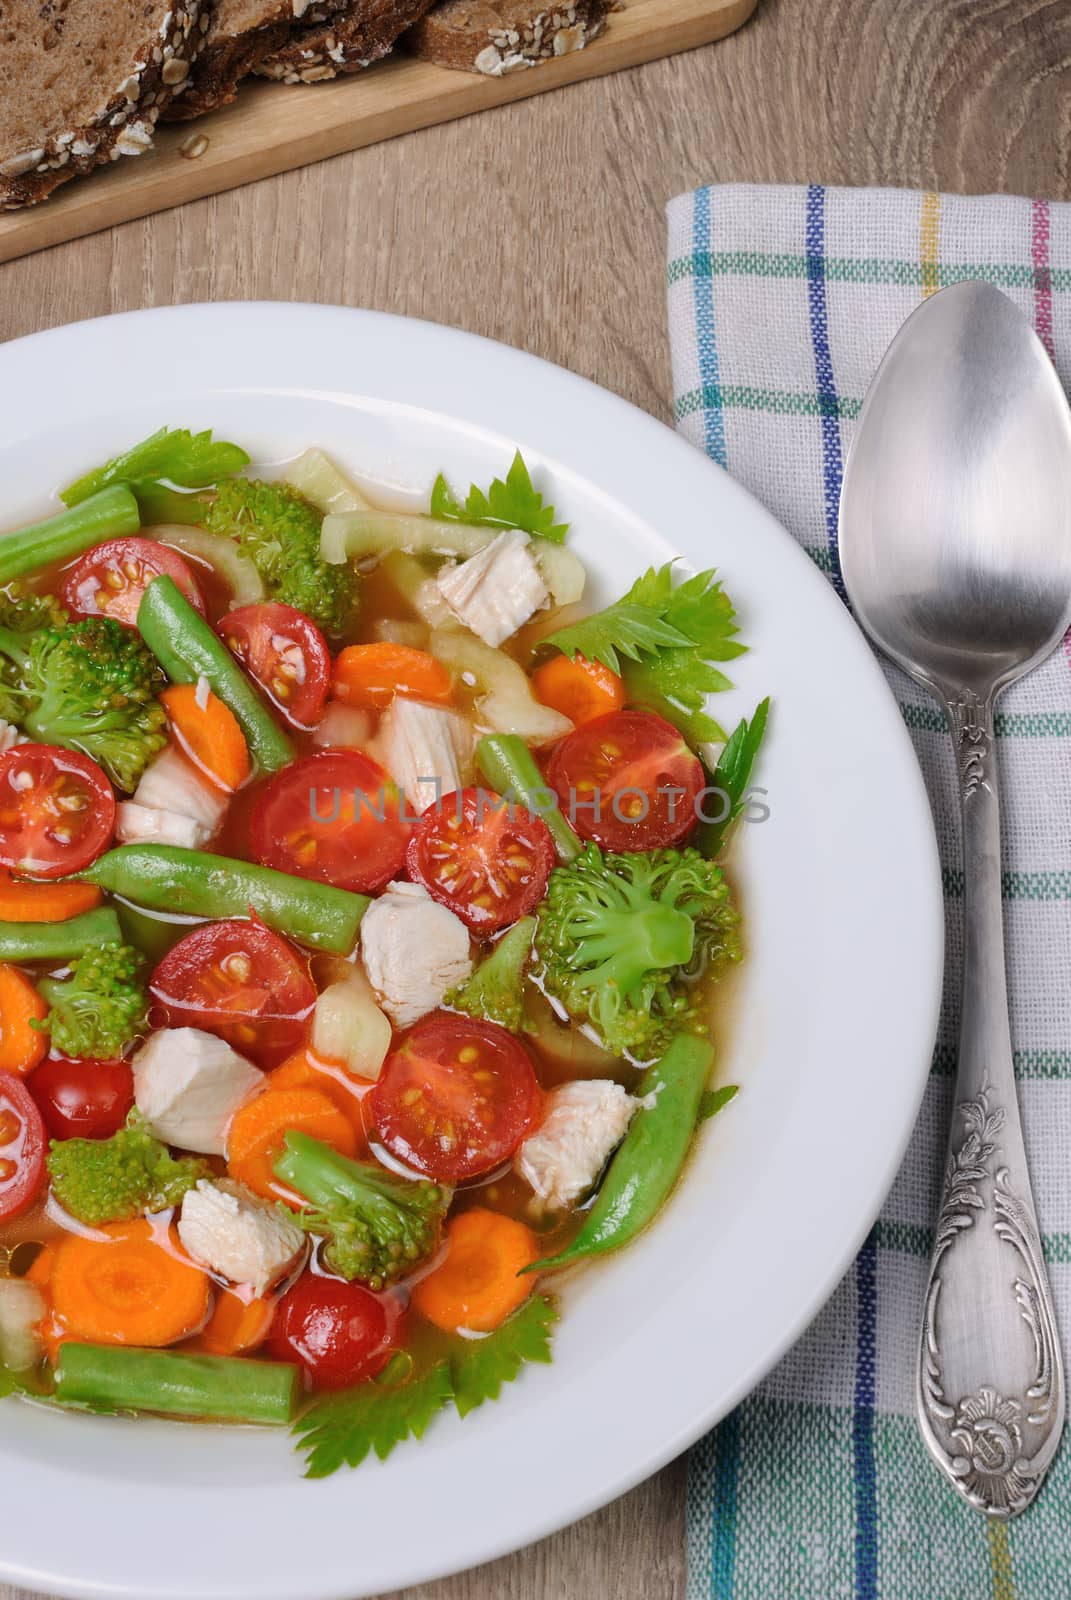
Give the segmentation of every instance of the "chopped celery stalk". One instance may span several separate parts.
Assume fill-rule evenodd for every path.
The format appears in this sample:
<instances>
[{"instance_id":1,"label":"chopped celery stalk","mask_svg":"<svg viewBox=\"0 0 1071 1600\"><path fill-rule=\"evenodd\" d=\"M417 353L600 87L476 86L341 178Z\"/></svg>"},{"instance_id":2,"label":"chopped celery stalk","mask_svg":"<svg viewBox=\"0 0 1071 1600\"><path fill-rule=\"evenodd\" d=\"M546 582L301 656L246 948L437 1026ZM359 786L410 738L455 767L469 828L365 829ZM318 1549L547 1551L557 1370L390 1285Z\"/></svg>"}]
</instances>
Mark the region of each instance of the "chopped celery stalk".
<instances>
[{"instance_id":1,"label":"chopped celery stalk","mask_svg":"<svg viewBox=\"0 0 1071 1600\"><path fill-rule=\"evenodd\" d=\"M178 524L165 524L152 527L151 534L155 539L209 565L230 586L232 608L261 602L266 598L265 585L254 563L240 553L233 540L225 536L211 533L198 526Z\"/></svg>"},{"instance_id":2,"label":"chopped celery stalk","mask_svg":"<svg viewBox=\"0 0 1071 1600\"><path fill-rule=\"evenodd\" d=\"M417 557L403 551L390 551L384 557L379 567L394 587L427 626L434 628L459 627L437 586L433 575Z\"/></svg>"},{"instance_id":3,"label":"chopped celery stalk","mask_svg":"<svg viewBox=\"0 0 1071 1600\"><path fill-rule=\"evenodd\" d=\"M371 510L369 502L321 449L310 448L289 467L285 481L323 514L340 514Z\"/></svg>"},{"instance_id":4,"label":"chopped celery stalk","mask_svg":"<svg viewBox=\"0 0 1071 1600\"><path fill-rule=\"evenodd\" d=\"M0 961L17 963L41 961L55 963L71 961L104 944L122 942L122 933L116 912L112 908L103 906L64 921L49 923L0 922Z\"/></svg>"},{"instance_id":5,"label":"chopped celery stalk","mask_svg":"<svg viewBox=\"0 0 1071 1600\"><path fill-rule=\"evenodd\" d=\"M321 535L321 556L326 562L336 565L351 561L381 556L396 550L417 554L435 554L466 558L487 546L502 530L498 528L471 525L416 515L378 511L325 515Z\"/></svg>"},{"instance_id":6,"label":"chopped celery stalk","mask_svg":"<svg viewBox=\"0 0 1071 1600\"><path fill-rule=\"evenodd\" d=\"M75 507L34 525L0 536L0 585L53 563L69 560L102 541L136 533L142 523L137 502L130 489L121 484L101 490Z\"/></svg>"},{"instance_id":7,"label":"chopped celery stalk","mask_svg":"<svg viewBox=\"0 0 1071 1600\"><path fill-rule=\"evenodd\" d=\"M496 792L519 801L527 801L535 812L543 818L551 834L559 860L565 863L575 860L582 848L579 838L558 807L554 791L548 787L523 739L515 735L500 734L482 737L477 744L476 755L477 765L481 775Z\"/></svg>"},{"instance_id":8,"label":"chopped celery stalk","mask_svg":"<svg viewBox=\"0 0 1071 1600\"><path fill-rule=\"evenodd\" d=\"M474 680L479 694L478 709L479 720L496 732L517 735L529 743L539 746L551 743L572 731L573 724L564 716L536 700L529 680L519 664L502 651L491 647L464 630L441 629L433 632L429 646L431 653L456 674Z\"/></svg>"},{"instance_id":9,"label":"chopped celery stalk","mask_svg":"<svg viewBox=\"0 0 1071 1600\"><path fill-rule=\"evenodd\" d=\"M291 1420L300 1391L299 1368L284 1363L116 1346L99 1346L70 1341L62 1345L55 1375L55 1390L58 1400L114 1411L150 1411L166 1415L189 1416L248 1423L285 1424Z\"/></svg>"},{"instance_id":10,"label":"chopped celery stalk","mask_svg":"<svg viewBox=\"0 0 1071 1600\"><path fill-rule=\"evenodd\" d=\"M146 439L77 480L60 493L66 505L74 506L104 487L115 483L130 484L161 480L189 489L203 488L239 471L249 464L249 456L240 446L224 441L214 441L210 429L194 435L188 430L162 427Z\"/></svg>"},{"instance_id":11,"label":"chopped celery stalk","mask_svg":"<svg viewBox=\"0 0 1071 1600\"><path fill-rule=\"evenodd\" d=\"M586 573L582 563L572 550L565 546L540 537L534 537L531 542L531 552L555 606L564 606L578 602L583 596L586 580Z\"/></svg>"},{"instance_id":12,"label":"chopped celery stalk","mask_svg":"<svg viewBox=\"0 0 1071 1600\"><path fill-rule=\"evenodd\" d=\"M203 494L178 491L156 482L141 482L132 486L139 506L142 526L151 528L165 524L197 525L203 521L211 502L210 497Z\"/></svg>"},{"instance_id":13,"label":"chopped celery stalk","mask_svg":"<svg viewBox=\"0 0 1071 1600\"><path fill-rule=\"evenodd\" d=\"M435 555L466 559L484 549L504 530L499 527L468 524L422 516L371 510L325 516L321 533L321 557L333 565L402 553L412 556ZM573 552L549 540L533 536L530 549L556 606L574 603L584 594L585 568Z\"/></svg>"}]
</instances>

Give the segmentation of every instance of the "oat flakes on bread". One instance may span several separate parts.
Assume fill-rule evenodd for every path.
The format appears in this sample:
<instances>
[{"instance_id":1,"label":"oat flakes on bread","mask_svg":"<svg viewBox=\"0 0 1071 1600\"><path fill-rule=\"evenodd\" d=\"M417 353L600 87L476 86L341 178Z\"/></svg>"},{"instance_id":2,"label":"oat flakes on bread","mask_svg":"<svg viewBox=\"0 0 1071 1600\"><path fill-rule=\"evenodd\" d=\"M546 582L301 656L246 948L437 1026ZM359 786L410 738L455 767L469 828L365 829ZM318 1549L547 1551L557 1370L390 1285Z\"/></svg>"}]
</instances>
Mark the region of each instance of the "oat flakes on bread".
<instances>
[{"instance_id":1,"label":"oat flakes on bread","mask_svg":"<svg viewBox=\"0 0 1071 1600\"><path fill-rule=\"evenodd\" d=\"M294 29L285 45L259 65L256 70L262 76L290 84L308 84L358 72L389 53L399 36L423 16L433 0L351 0L338 15L311 26Z\"/></svg>"},{"instance_id":2,"label":"oat flakes on bread","mask_svg":"<svg viewBox=\"0 0 1071 1600\"><path fill-rule=\"evenodd\" d=\"M187 120L233 102L237 95L237 84L286 42L293 27L338 11L346 0L322 0L314 6L313 0L215 0L204 46L184 91L169 107L165 118L170 121Z\"/></svg>"},{"instance_id":3,"label":"oat flakes on bread","mask_svg":"<svg viewBox=\"0 0 1071 1600\"><path fill-rule=\"evenodd\" d=\"M4 41L4 75L8 91L0 108L0 211L39 202L65 180L123 156L140 154L151 145L153 128L159 116L186 79L208 24L208 10L199 0L0 0L0 36Z\"/></svg>"},{"instance_id":4,"label":"oat flakes on bread","mask_svg":"<svg viewBox=\"0 0 1071 1600\"><path fill-rule=\"evenodd\" d=\"M500 76L582 48L603 30L607 14L617 7L617 0L442 0L407 34L406 43L416 55L450 68Z\"/></svg>"}]
</instances>

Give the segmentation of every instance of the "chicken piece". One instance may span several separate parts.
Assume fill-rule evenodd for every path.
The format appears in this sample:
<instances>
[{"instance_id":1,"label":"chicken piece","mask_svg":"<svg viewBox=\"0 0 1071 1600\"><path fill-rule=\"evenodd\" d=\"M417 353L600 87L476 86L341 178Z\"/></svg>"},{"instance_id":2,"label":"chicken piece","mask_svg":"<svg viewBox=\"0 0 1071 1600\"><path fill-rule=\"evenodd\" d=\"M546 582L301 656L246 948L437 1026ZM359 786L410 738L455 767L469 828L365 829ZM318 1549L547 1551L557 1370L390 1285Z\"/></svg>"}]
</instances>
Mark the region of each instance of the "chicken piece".
<instances>
[{"instance_id":1,"label":"chicken piece","mask_svg":"<svg viewBox=\"0 0 1071 1600\"><path fill-rule=\"evenodd\" d=\"M617 1082L605 1079L571 1081L553 1090L548 1097L549 1110L537 1132L524 1141L515 1159L516 1170L530 1185L542 1207L559 1211L591 1190L609 1157L626 1132L638 1103Z\"/></svg>"},{"instance_id":2,"label":"chicken piece","mask_svg":"<svg viewBox=\"0 0 1071 1600\"><path fill-rule=\"evenodd\" d=\"M444 796L457 792L472 780L474 737L468 720L452 710L396 696L382 719L378 735L378 750L383 763L401 789L414 813L422 812Z\"/></svg>"},{"instance_id":3,"label":"chicken piece","mask_svg":"<svg viewBox=\"0 0 1071 1600\"><path fill-rule=\"evenodd\" d=\"M233 1113L265 1085L265 1075L218 1037L195 1028L187 1027L155 1031L132 1059L136 1104L151 1132L166 1143L200 1154L222 1155L226 1154L226 1131Z\"/></svg>"},{"instance_id":4,"label":"chicken piece","mask_svg":"<svg viewBox=\"0 0 1071 1600\"><path fill-rule=\"evenodd\" d=\"M258 1298L294 1268L306 1251L306 1236L274 1203L262 1199L243 1185L226 1179L214 1181L203 1179L184 1196L178 1226L179 1239L196 1263L237 1285L249 1285Z\"/></svg>"},{"instance_id":5,"label":"chicken piece","mask_svg":"<svg viewBox=\"0 0 1071 1600\"><path fill-rule=\"evenodd\" d=\"M195 848L203 847L217 829L227 807L228 797L200 773L194 765L175 746L168 746L146 769L133 796L133 804L144 811L170 813L193 823L196 830ZM157 837L155 842L178 843L178 839ZM146 820L135 817L135 825Z\"/></svg>"},{"instance_id":6,"label":"chicken piece","mask_svg":"<svg viewBox=\"0 0 1071 1600\"><path fill-rule=\"evenodd\" d=\"M38 1325L46 1314L47 1306L41 1291L34 1283L18 1278L2 1278L0 1282L0 1363L15 1372L26 1371L36 1366L44 1352Z\"/></svg>"},{"instance_id":7,"label":"chicken piece","mask_svg":"<svg viewBox=\"0 0 1071 1600\"><path fill-rule=\"evenodd\" d=\"M17 726L0 718L0 754L6 753L10 749L16 745L28 742L25 736L21 734Z\"/></svg>"},{"instance_id":8,"label":"chicken piece","mask_svg":"<svg viewBox=\"0 0 1071 1600\"><path fill-rule=\"evenodd\" d=\"M459 565L443 568L436 580L439 591L455 616L488 645L497 646L513 635L534 613L549 602L549 593L529 549L529 535L511 528L502 532L487 546Z\"/></svg>"},{"instance_id":9,"label":"chicken piece","mask_svg":"<svg viewBox=\"0 0 1071 1600\"><path fill-rule=\"evenodd\" d=\"M367 909L360 925L360 948L365 971L382 1004L398 1027L407 1027L441 1004L446 994L469 976L472 966L467 928L451 911L433 901L421 885L395 882Z\"/></svg>"},{"instance_id":10,"label":"chicken piece","mask_svg":"<svg viewBox=\"0 0 1071 1600\"><path fill-rule=\"evenodd\" d=\"M202 847L211 834L195 818L182 815L177 812L150 808L131 801L119 802L116 812L116 838L119 844L148 843L170 845L193 849Z\"/></svg>"}]
</instances>

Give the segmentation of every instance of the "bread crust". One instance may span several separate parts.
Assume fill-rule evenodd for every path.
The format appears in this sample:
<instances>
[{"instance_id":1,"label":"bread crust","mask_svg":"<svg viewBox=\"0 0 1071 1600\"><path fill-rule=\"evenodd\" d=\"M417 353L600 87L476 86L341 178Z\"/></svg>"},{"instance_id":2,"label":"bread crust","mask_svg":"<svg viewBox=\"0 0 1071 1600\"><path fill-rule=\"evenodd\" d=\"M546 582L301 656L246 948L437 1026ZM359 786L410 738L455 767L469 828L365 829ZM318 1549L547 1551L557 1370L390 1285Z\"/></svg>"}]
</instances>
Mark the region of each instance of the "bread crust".
<instances>
[{"instance_id":1,"label":"bread crust","mask_svg":"<svg viewBox=\"0 0 1071 1600\"><path fill-rule=\"evenodd\" d=\"M329 19L347 4L345 0L266 0L259 26L238 32L222 33L214 26L209 28L202 51L187 87L171 104L165 114L166 121L189 120L233 102L237 97L239 82L254 71L259 64L285 45L293 29Z\"/></svg>"},{"instance_id":2,"label":"bread crust","mask_svg":"<svg viewBox=\"0 0 1071 1600\"><path fill-rule=\"evenodd\" d=\"M535 66L540 62L581 49L603 30L608 12L617 8L617 0L511 0L442 0L407 34L405 44L418 56L449 68L496 76Z\"/></svg>"},{"instance_id":3,"label":"bread crust","mask_svg":"<svg viewBox=\"0 0 1071 1600\"><path fill-rule=\"evenodd\" d=\"M166 110L164 121L190 120L235 101L238 82L252 71L259 61L284 41L293 23L295 13L292 0L275 0L274 4L264 6L264 19L258 26L235 33L222 33L210 26L201 52L187 85Z\"/></svg>"},{"instance_id":4,"label":"bread crust","mask_svg":"<svg viewBox=\"0 0 1071 1600\"><path fill-rule=\"evenodd\" d=\"M341 13L325 22L294 30L284 46L259 64L256 70L259 75L288 84L308 84L358 72L388 54L401 34L424 15L434 0L354 0Z\"/></svg>"},{"instance_id":5,"label":"bread crust","mask_svg":"<svg viewBox=\"0 0 1071 1600\"><path fill-rule=\"evenodd\" d=\"M49 131L34 148L12 151L0 163L0 210L13 210L42 201L61 183L123 156L141 154L151 146L153 129L162 112L185 82L208 29L209 13L202 0L161 0L159 24L155 32L132 48L128 71L109 93L103 108L82 125Z\"/></svg>"}]
</instances>

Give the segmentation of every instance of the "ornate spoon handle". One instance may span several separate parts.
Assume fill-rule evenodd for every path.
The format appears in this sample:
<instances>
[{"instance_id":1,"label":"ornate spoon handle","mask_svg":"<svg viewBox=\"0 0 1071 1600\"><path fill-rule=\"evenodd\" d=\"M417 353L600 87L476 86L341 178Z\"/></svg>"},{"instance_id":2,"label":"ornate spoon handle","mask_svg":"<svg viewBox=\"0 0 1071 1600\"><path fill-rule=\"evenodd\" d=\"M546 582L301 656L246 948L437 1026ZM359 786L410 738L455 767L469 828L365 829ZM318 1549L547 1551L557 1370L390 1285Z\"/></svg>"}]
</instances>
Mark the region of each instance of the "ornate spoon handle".
<instances>
[{"instance_id":1,"label":"ornate spoon handle","mask_svg":"<svg viewBox=\"0 0 1071 1600\"><path fill-rule=\"evenodd\" d=\"M967 690L947 706L957 749L962 801L964 882L964 964L956 1103L925 1304L917 1383L917 1400L923 1436L934 1459L969 1503L992 1516L1009 1517L1030 1504L1057 1449L1064 1421L1065 1395L1062 1359L1029 1178L1015 1086L1006 993L1000 871L1000 825L991 706Z\"/></svg>"}]
</instances>

